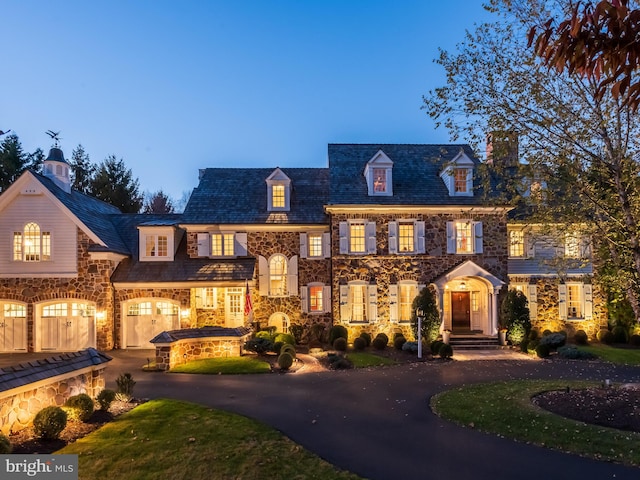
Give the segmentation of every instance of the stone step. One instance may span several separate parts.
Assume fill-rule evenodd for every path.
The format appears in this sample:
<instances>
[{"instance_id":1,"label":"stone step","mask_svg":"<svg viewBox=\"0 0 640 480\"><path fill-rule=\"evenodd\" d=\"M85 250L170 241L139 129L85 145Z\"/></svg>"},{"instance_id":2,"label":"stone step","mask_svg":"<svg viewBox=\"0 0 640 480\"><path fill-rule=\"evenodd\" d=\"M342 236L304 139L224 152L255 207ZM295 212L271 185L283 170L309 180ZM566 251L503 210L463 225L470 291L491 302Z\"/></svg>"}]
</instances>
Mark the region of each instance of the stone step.
<instances>
[{"instance_id":1,"label":"stone step","mask_svg":"<svg viewBox=\"0 0 640 480\"><path fill-rule=\"evenodd\" d=\"M455 350L496 350L501 348L497 337L482 335L451 335L449 343Z\"/></svg>"}]
</instances>

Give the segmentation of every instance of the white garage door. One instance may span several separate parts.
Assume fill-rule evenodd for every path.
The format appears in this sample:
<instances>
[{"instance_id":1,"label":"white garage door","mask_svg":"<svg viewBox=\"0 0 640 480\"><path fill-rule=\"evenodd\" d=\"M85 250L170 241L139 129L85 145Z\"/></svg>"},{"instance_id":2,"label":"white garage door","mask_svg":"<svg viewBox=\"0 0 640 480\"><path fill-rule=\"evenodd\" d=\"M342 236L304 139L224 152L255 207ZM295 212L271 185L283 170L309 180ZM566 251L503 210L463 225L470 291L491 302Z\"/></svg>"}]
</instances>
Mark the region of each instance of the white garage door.
<instances>
[{"instance_id":1,"label":"white garage door","mask_svg":"<svg viewBox=\"0 0 640 480\"><path fill-rule=\"evenodd\" d=\"M153 344L148 342L163 331L175 330L179 328L179 307L177 303L167 301L149 300L140 302L130 303L126 306L125 329L125 337L124 342L125 348L154 348Z\"/></svg>"},{"instance_id":2,"label":"white garage door","mask_svg":"<svg viewBox=\"0 0 640 480\"><path fill-rule=\"evenodd\" d=\"M95 307L89 304L74 302L62 302L53 304L43 305L38 328L38 337L36 342L37 350L64 351L76 351L95 346Z\"/></svg>"},{"instance_id":3,"label":"white garage door","mask_svg":"<svg viewBox=\"0 0 640 480\"><path fill-rule=\"evenodd\" d=\"M10 303L2 303L0 311L0 347L0 352L27 351L26 309L25 305Z\"/></svg>"}]
</instances>

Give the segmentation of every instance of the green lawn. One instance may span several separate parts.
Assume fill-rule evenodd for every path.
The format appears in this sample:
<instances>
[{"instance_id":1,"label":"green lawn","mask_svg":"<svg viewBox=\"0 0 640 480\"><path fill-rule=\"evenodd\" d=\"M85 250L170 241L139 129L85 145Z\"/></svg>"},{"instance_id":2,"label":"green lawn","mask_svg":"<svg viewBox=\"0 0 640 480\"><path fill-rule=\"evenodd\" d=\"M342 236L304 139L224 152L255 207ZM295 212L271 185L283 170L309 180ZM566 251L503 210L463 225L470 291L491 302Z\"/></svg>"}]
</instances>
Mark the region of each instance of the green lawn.
<instances>
[{"instance_id":1,"label":"green lawn","mask_svg":"<svg viewBox=\"0 0 640 480\"><path fill-rule=\"evenodd\" d=\"M204 374L242 374L267 373L271 371L270 365L268 362L251 357L237 357L215 358L196 360L177 366L170 370L170 372L179 373Z\"/></svg>"},{"instance_id":2,"label":"green lawn","mask_svg":"<svg viewBox=\"0 0 640 480\"><path fill-rule=\"evenodd\" d=\"M209 480L239 478L246 479L287 479L302 480L314 478L358 480L357 476L337 469L327 462L312 454L271 428L247 418L189 403L170 400L154 400L143 404L89 435L55 453L79 455L79 478L87 480L103 479L116 480L142 480L161 479Z\"/></svg>"},{"instance_id":3,"label":"green lawn","mask_svg":"<svg viewBox=\"0 0 640 480\"><path fill-rule=\"evenodd\" d=\"M362 368L375 366L394 365L398 363L393 360L389 358L365 352L361 352L351 351L346 356L353 364L355 368Z\"/></svg>"},{"instance_id":4,"label":"green lawn","mask_svg":"<svg viewBox=\"0 0 640 480\"><path fill-rule=\"evenodd\" d=\"M530 399L542 391L570 388L580 388L591 385L585 382L555 380L551 381L534 381L521 380L508 382L467 386L441 393L432 398L431 404L434 411L442 417L465 426L492 433L508 438L608 461L613 461L640 466L640 448L629 447L640 444L640 434L581 423L548 412L533 405Z\"/></svg>"},{"instance_id":5,"label":"green lawn","mask_svg":"<svg viewBox=\"0 0 640 480\"><path fill-rule=\"evenodd\" d=\"M591 353L603 360L618 364L636 365L640 365L640 348L619 348L612 346L597 344L586 346L580 346L577 348Z\"/></svg>"}]
</instances>

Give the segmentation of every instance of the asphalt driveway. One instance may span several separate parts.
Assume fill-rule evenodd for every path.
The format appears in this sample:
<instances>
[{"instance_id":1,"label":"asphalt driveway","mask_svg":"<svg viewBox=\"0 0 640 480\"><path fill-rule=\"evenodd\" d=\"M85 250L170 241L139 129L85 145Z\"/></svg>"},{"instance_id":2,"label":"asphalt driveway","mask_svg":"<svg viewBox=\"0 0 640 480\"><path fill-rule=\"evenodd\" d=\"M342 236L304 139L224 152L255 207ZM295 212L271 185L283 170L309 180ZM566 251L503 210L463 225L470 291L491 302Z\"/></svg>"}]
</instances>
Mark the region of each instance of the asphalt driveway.
<instances>
[{"instance_id":1,"label":"asphalt driveway","mask_svg":"<svg viewBox=\"0 0 640 480\"><path fill-rule=\"evenodd\" d=\"M441 478L487 480L514 478L525 480L581 478L586 479L640 479L640 468L607 463L524 444L454 425L439 418L430 411L429 400L433 394L464 384L524 378L537 379L590 379L600 381L608 378L615 382L640 382L640 368L615 366L601 362L550 361L498 360L452 361L444 364L432 362L373 369L313 373L213 376L141 372L141 367L151 352L139 351L108 352L115 358L108 367L107 386L115 389L115 377L129 370L137 381L134 394L140 397L181 399L235 412L256 419L274 427L296 442L335 465L370 479L387 480L402 478Z\"/></svg>"}]
</instances>

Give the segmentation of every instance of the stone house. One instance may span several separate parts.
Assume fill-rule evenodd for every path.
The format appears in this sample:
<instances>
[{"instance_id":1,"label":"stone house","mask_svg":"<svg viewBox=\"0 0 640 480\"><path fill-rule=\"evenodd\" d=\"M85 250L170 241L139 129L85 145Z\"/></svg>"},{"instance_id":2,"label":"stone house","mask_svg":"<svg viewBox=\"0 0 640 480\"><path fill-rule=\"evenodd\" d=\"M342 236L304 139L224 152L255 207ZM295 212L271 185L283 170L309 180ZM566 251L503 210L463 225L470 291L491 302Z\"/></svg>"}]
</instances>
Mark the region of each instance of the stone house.
<instances>
[{"instance_id":1,"label":"stone house","mask_svg":"<svg viewBox=\"0 0 640 480\"><path fill-rule=\"evenodd\" d=\"M434 286L442 313L442 329L496 335L501 290L509 284L526 291L538 323L557 329L569 324L594 333L606 316L595 288L590 288L591 267L586 262L563 278L565 287L529 257L514 255L516 231L530 231L508 218L510 207L489 200L493 192L483 192L476 174L480 164L467 145L423 145L331 144L328 149L328 168L209 168L201 170L199 180L182 215L123 214L110 205L70 189L69 167L60 148L52 147L41 174L27 171L0 196L0 236L5 239L0 254L0 351L68 351L86 348L152 348L151 339L163 331L206 326L274 328L281 332L296 324L301 326L344 324L352 333L408 331L412 300L424 285ZM574 299L578 280L582 281L580 312Z\"/></svg>"}]
</instances>

